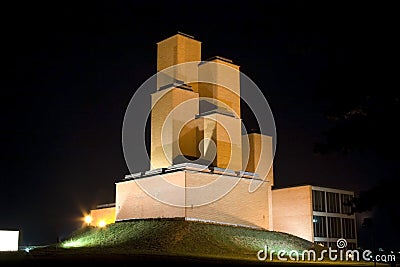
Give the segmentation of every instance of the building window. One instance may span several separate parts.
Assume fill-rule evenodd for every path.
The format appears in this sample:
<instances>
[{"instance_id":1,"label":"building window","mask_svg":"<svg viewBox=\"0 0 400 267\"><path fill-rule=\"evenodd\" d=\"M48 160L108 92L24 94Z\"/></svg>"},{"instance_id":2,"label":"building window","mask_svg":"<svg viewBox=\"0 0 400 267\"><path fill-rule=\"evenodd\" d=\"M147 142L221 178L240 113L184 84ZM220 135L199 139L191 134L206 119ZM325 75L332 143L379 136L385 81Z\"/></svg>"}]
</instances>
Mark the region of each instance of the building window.
<instances>
[{"instance_id":1,"label":"building window","mask_svg":"<svg viewBox=\"0 0 400 267\"><path fill-rule=\"evenodd\" d=\"M352 214L352 207L351 202L354 196L346 194L341 194L341 212L344 214L348 214L348 215Z\"/></svg>"},{"instance_id":2,"label":"building window","mask_svg":"<svg viewBox=\"0 0 400 267\"><path fill-rule=\"evenodd\" d=\"M326 217L324 216L313 216L314 235L316 237L326 237Z\"/></svg>"},{"instance_id":3,"label":"building window","mask_svg":"<svg viewBox=\"0 0 400 267\"><path fill-rule=\"evenodd\" d=\"M338 217L328 217L328 236L331 238L339 238L342 236L341 229L341 219Z\"/></svg>"},{"instance_id":4,"label":"building window","mask_svg":"<svg viewBox=\"0 0 400 267\"><path fill-rule=\"evenodd\" d=\"M344 218L342 219L343 227L343 237L349 239L354 239L355 237L355 220L350 218Z\"/></svg>"},{"instance_id":5,"label":"building window","mask_svg":"<svg viewBox=\"0 0 400 267\"><path fill-rule=\"evenodd\" d=\"M340 213L340 208L339 193L326 192L327 204L327 212L332 213Z\"/></svg>"},{"instance_id":6,"label":"building window","mask_svg":"<svg viewBox=\"0 0 400 267\"><path fill-rule=\"evenodd\" d=\"M312 194L313 210L316 211L325 212L325 192L322 191L312 190Z\"/></svg>"}]
</instances>

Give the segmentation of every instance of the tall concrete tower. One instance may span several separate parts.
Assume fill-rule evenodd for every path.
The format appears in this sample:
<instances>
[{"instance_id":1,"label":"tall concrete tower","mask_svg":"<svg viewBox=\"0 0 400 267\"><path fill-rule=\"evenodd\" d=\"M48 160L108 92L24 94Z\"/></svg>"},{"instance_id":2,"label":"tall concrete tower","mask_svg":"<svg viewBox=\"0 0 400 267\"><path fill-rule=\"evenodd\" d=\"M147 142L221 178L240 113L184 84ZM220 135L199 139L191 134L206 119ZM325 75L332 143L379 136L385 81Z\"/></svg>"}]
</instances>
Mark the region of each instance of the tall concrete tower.
<instances>
[{"instance_id":1,"label":"tall concrete tower","mask_svg":"<svg viewBox=\"0 0 400 267\"><path fill-rule=\"evenodd\" d=\"M240 76L239 67L230 60L222 57L215 57L201 62L201 43L186 34L179 33L162 41L157 44L157 91L152 94L150 170L126 176L124 180L116 183L115 221L149 218L183 218L187 220L202 220L239 225L254 226L272 230L271 182L273 179L272 172L266 173L269 165L265 161L272 158L272 141L262 135L250 135L242 136L242 125L240 103Z\"/></svg>"},{"instance_id":2,"label":"tall concrete tower","mask_svg":"<svg viewBox=\"0 0 400 267\"><path fill-rule=\"evenodd\" d=\"M233 64L231 60L217 56L201 63L198 70L200 82L198 86L198 90L200 99L200 113L198 117L201 121L199 124L201 135L204 140L201 148L206 151L210 148L210 143L213 143L212 147L215 151L215 156L212 164L221 168L236 170L242 170L242 148L241 129L240 106L240 77L239 66Z\"/></svg>"},{"instance_id":3,"label":"tall concrete tower","mask_svg":"<svg viewBox=\"0 0 400 267\"><path fill-rule=\"evenodd\" d=\"M196 138L197 126L191 122L199 112L199 95L194 88L192 88L197 86L189 81L197 81L197 64L191 64L192 68L188 69L187 65L178 65L183 63L200 61L201 57L201 42L186 34L179 33L162 41L157 44L157 92L152 95L151 128L151 140L150 165L152 169L168 167L180 160L183 155L192 159L197 157L198 153Z\"/></svg>"},{"instance_id":4,"label":"tall concrete tower","mask_svg":"<svg viewBox=\"0 0 400 267\"><path fill-rule=\"evenodd\" d=\"M197 81L197 68L196 64L190 65L182 63L193 62L197 62L201 60L201 42L197 40L192 36L178 32L179 33L157 43L157 86L158 90L166 86L176 83L184 83L192 86L192 91L197 92L197 85L189 82L190 80Z\"/></svg>"},{"instance_id":5,"label":"tall concrete tower","mask_svg":"<svg viewBox=\"0 0 400 267\"><path fill-rule=\"evenodd\" d=\"M201 43L192 37L181 32L158 43L157 68L157 92L152 95L151 132L151 169L168 167L174 164L198 159L211 165L222 168L236 170L242 170L242 148L240 109L240 80L239 67L230 60L220 57L216 57L200 63L201 57Z\"/></svg>"}]
</instances>

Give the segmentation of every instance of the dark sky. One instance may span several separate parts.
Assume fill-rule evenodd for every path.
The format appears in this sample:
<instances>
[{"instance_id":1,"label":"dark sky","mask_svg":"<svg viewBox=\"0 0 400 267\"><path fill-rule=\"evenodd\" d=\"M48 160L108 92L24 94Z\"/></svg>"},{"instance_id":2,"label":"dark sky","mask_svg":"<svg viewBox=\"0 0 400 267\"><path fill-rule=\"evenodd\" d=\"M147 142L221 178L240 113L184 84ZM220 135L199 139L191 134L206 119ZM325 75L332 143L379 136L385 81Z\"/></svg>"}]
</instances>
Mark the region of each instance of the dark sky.
<instances>
[{"instance_id":1,"label":"dark sky","mask_svg":"<svg viewBox=\"0 0 400 267\"><path fill-rule=\"evenodd\" d=\"M275 182L277 186L304 184L322 185L359 191L370 188L382 177L382 169L392 168L393 162L385 162L377 154L321 155L313 153L313 144L322 140L322 132L330 127L323 115L330 103L317 97L326 85L338 77L351 95L352 86L368 86L367 82L360 78L363 71L368 75L378 68L373 60L382 52L385 35L382 30L391 21L385 16L386 8L375 4L328 1L266 1L262 4L231 3L217 5L213 2L194 2L182 7L169 1L162 5L153 3L149 6L129 1L95 1L91 2L55 1L48 3L33 1L4 7L2 41L4 76L1 81L2 105L1 127L2 157L2 175L0 191L1 210L0 229L21 229L24 244L46 244L66 236L81 224L79 220L83 213L98 204L114 202L114 182L123 178L128 171L124 161L121 142L121 128L125 110L135 90L156 71L156 43L180 31L192 35L202 42L203 59L218 55L229 58L242 67L241 71L251 78L265 94L274 115L277 129L277 148L275 160ZM394 240L382 240L382 246L389 243Z\"/></svg>"}]
</instances>

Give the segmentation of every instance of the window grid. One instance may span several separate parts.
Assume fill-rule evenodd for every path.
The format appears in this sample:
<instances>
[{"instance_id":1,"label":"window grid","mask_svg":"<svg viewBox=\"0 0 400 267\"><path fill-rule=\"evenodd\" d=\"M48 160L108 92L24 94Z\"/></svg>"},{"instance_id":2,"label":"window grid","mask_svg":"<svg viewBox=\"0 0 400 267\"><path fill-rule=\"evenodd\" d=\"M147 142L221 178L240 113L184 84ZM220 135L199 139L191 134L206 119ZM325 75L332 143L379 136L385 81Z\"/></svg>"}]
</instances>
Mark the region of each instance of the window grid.
<instances>
[{"instance_id":1,"label":"window grid","mask_svg":"<svg viewBox=\"0 0 400 267\"><path fill-rule=\"evenodd\" d=\"M328 217L328 234L330 238L340 238L342 235L341 218L337 217Z\"/></svg>"},{"instance_id":2,"label":"window grid","mask_svg":"<svg viewBox=\"0 0 400 267\"><path fill-rule=\"evenodd\" d=\"M355 237L355 223L354 219L347 218L343 218L342 220L343 228L343 237L349 239L354 239Z\"/></svg>"},{"instance_id":3,"label":"window grid","mask_svg":"<svg viewBox=\"0 0 400 267\"><path fill-rule=\"evenodd\" d=\"M352 195L345 194L341 194L341 210L343 214L347 214L348 215L352 214L352 208L350 204L353 197Z\"/></svg>"},{"instance_id":4,"label":"window grid","mask_svg":"<svg viewBox=\"0 0 400 267\"><path fill-rule=\"evenodd\" d=\"M339 193L327 192L326 191L327 207L327 212L332 213L340 213L340 208Z\"/></svg>"},{"instance_id":5,"label":"window grid","mask_svg":"<svg viewBox=\"0 0 400 267\"><path fill-rule=\"evenodd\" d=\"M325 193L324 191L312 190L312 198L313 210L316 211L325 212Z\"/></svg>"},{"instance_id":6,"label":"window grid","mask_svg":"<svg viewBox=\"0 0 400 267\"><path fill-rule=\"evenodd\" d=\"M327 237L326 232L327 234L326 227L326 217L324 216L313 216L314 235L316 237Z\"/></svg>"}]
</instances>

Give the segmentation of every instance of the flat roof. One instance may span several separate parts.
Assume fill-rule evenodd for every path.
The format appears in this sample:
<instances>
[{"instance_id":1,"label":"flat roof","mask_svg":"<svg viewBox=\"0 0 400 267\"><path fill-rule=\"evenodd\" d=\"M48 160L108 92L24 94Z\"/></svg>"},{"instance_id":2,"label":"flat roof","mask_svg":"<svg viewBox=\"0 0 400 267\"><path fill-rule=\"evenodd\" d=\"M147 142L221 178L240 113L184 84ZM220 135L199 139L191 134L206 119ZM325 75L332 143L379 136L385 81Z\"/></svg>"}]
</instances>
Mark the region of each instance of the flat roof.
<instances>
[{"instance_id":1,"label":"flat roof","mask_svg":"<svg viewBox=\"0 0 400 267\"><path fill-rule=\"evenodd\" d=\"M165 39L162 40L156 43L157 44L158 44L167 40L174 37L174 36L179 35L183 36L184 37L192 39L197 42L201 43L202 42L194 38L194 36L178 31L177 32L177 33L165 38Z\"/></svg>"},{"instance_id":2,"label":"flat roof","mask_svg":"<svg viewBox=\"0 0 400 267\"><path fill-rule=\"evenodd\" d=\"M209 115L218 114L227 116L235 118L236 117L235 114L234 114L228 110L218 109L211 109L213 110L209 110L196 115L195 114L195 118L199 118L204 117Z\"/></svg>"},{"instance_id":3,"label":"flat roof","mask_svg":"<svg viewBox=\"0 0 400 267\"><path fill-rule=\"evenodd\" d=\"M237 171L215 167L197 164L191 163L182 163L176 164L171 166L167 168L160 168L132 174L126 175L125 174L125 178L116 182L117 183L138 179L142 179L148 177L176 172L181 171L202 172L217 175L223 175L230 176L235 178L256 179L254 180L267 181L262 179L261 179L257 173L254 173L242 171Z\"/></svg>"},{"instance_id":4,"label":"flat roof","mask_svg":"<svg viewBox=\"0 0 400 267\"><path fill-rule=\"evenodd\" d=\"M325 191L336 192L334 191L340 192L355 193L354 191L347 189L338 188L334 187L323 186L319 185L305 184L296 184L298 185L294 185L278 187L273 186L272 190L277 190L294 188L298 187L309 186L313 189Z\"/></svg>"},{"instance_id":5,"label":"flat roof","mask_svg":"<svg viewBox=\"0 0 400 267\"><path fill-rule=\"evenodd\" d=\"M217 59L217 60L221 60L226 62L231 63L233 64L233 60L220 56L214 56L210 58L205 61L211 61Z\"/></svg>"},{"instance_id":6,"label":"flat roof","mask_svg":"<svg viewBox=\"0 0 400 267\"><path fill-rule=\"evenodd\" d=\"M115 207L115 203L108 203L104 204L100 204L96 206L96 209L107 208L111 207Z\"/></svg>"},{"instance_id":7,"label":"flat roof","mask_svg":"<svg viewBox=\"0 0 400 267\"><path fill-rule=\"evenodd\" d=\"M177 31L177 33L186 37L193 39L195 39L194 36L184 33L180 31Z\"/></svg>"}]
</instances>

